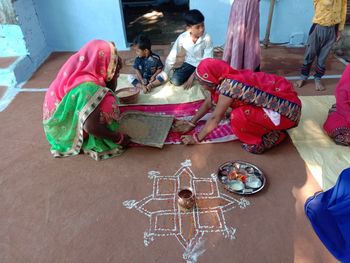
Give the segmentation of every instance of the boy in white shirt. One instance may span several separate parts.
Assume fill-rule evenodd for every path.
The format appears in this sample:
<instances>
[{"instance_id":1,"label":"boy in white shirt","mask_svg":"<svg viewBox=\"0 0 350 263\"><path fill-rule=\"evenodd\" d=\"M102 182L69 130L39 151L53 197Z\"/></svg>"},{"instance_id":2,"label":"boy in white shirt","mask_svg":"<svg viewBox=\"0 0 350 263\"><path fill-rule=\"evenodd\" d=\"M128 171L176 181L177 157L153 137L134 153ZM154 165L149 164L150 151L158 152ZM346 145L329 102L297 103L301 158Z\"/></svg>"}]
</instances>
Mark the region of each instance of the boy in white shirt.
<instances>
[{"instance_id":1,"label":"boy in white shirt","mask_svg":"<svg viewBox=\"0 0 350 263\"><path fill-rule=\"evenodd\" d=\"M185 14L184 19L186 23L187 29L185 32L179 35L172 48L165 62L165 71L169 76L169 72L174 69L174 72L170 80L172 84L178 86L185 83L184 87L186 89L191 88L195 74L195 70L201 60L205 58L213 58L213 48L211 37L205 32L204 17L202 13L196 9L190 10ZM186 52L184 63L181 65L181 67L174 69L177 55L181 52L182 49Z\"/></svg>"}]
</instances>

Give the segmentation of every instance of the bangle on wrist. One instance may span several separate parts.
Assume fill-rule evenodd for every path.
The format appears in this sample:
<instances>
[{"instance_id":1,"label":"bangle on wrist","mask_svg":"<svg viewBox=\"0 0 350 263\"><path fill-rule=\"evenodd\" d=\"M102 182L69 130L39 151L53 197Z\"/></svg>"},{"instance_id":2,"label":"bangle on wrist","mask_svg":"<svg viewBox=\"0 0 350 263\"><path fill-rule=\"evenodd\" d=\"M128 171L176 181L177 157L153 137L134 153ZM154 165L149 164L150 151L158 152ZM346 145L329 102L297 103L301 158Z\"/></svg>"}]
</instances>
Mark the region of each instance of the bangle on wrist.
<instances>
[{"instance_id":1,"label":"bangle on wrist","mask_svg":"<svg viewBox=\"0 0 350 263\"><path fill-rule=\"evenodd\" d=\"M192 136L194 140L196 143L200 143L201 142L198 137L198 133L194 133Z\"/></svg>"},{"instance_id":2,"label":"bangle on wrist","mask_svg":"<svg viewBox=\"0 0 350 263\"><path fill-rule=\"evenodd\" d=\"M187 122L188 124L189 125L192 127L196 127L196 124L190 121Z\"/></svg>"},{"instance_id":3,"label":"bangle on wrist","mask_svg":"<svg viewBox=\"0 0 350 263\"><path fill-rule=\"evenodd\" d=\"M121 144L123 142L124 138L124 134L120 133L119 132L120 137L118 141L114 142L117 144Z\"/></svg>"}]
</instances>

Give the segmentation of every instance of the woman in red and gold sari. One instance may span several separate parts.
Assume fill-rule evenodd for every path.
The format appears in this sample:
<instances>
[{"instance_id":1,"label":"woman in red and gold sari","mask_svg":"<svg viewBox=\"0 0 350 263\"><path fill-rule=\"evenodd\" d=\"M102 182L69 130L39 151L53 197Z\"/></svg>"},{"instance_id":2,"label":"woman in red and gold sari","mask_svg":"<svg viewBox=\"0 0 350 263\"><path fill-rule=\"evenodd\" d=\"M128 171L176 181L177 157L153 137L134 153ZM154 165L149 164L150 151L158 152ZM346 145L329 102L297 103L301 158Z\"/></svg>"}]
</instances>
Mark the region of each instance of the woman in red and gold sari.
<instances>
[{"instance_id":1,"label":"woman in red and gold sari","mask_svg":"<svg viewBox=\"0 0 350 263\"><path fill-rule=\"evenodd\" d=\"M292 84L284 78L276 75L268 74L261 72L254 72L250 70L236 70L230 67L226 62L216 59L204 59L198 66L196 70L197 79L204 88L210 91L211 95L201 107L191 121L187 122L178 120L175 124L175 128L184 133L188 131L194 127L197 121L209 111L213 104L217 106L203 129L192 136L188 135L183 135L182 140L184 144L194 144L204 140L207 135L216 127L229 108L232 109L230 117L232 130L242 143L242 147L249 152L254 153L261 153L280 143L286 136L286 130L293 127L297 126L300 118L301 110L301 102L293 88Z\"/></svg>"},{"instance_id":2,"label":"woman in red and gold sari","mask_svg":"<svg viewBox=\"0 0 350 263\"><path fill-rule=\"evenodd\" d=\"M348 65L343 74L336 88L335 92L336 102L329 111L329 114L327 119L323 126L328 135L338 144L348 146L350 146L350 65Z\"/></svg>"}]
</instances>

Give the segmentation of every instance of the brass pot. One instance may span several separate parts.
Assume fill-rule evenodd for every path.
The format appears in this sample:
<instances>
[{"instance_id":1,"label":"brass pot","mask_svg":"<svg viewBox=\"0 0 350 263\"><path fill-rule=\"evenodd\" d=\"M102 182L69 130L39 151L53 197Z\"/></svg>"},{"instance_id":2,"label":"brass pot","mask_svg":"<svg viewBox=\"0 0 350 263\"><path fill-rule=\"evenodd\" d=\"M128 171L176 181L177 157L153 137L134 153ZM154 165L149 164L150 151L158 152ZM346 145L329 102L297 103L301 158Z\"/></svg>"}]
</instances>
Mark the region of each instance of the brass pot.
<instances>
[{"instance_id":1,"label":"brass pot","mask_svg":"<svg viewBox=\"0 0 350 263\"><path fill-rule=\"evenodd\" d=\"M177 194L177 200L178 204L181 208L188 209L186 210L193 208L195 204L195 197L192 189L188 187L189 188L184 188L179 190Z\"/></svg>"}]
</instances>

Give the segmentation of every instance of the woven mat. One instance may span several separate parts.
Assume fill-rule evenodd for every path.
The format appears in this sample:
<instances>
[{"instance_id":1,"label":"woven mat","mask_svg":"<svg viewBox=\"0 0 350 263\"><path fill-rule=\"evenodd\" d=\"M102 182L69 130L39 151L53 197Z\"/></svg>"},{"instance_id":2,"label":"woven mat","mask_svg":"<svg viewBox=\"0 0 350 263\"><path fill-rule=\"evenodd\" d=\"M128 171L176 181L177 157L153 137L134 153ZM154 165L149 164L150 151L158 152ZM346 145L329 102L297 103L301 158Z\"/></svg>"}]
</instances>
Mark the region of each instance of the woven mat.
<instances>
[{"instance_id":1,"label":"woven mat","mask_svg":"<svg viewBox=\"0 0 350 263\"><path fill-rule=\"evenodd\" d=\"M287 131L302 158L313 175L323 189L326 190L334 185L341 171L349 166L350 162L350 152L348 147L336 145L323 130L323 124L327 117L329 108L335 103L335 96L303 96L305 97L300 97L302 102L302 116L299 125L295 128Z\"/></svg>"},{"instance_id":2,"label":"woven mat","mask_svg":"<svg viewBox=\"0 0 350 263\"><path fill-rule=\"evenodd\" d=\"M173 122L174 117L173 116L154 114L147 113L135 111L130 111L122 113L120 123L120 132L127 134L131 137L132 142L139 144L144 145L155 147L162 148L170 129Z\"/></svg>"},{"instance_id":3,"label":"woven mat","mask_svg":"<svg viewBox=\"0 0 350 263\"><path fill-rule=\"evenodd\" d=\"M144 95L141 91L136 103L132 105L155 105L174 104L178 104L199 101L205 99L205 93L199 84L194 84L191 89L186 90L181 86L175 86L168 81L167 83L155 88L150 92ZM123 88L132 86L127 79L127 74L121 74L118 79L118 83L117 90ZM123 104L120 106L126 106L131 104Z\"/></svg>"}]
</instances>

